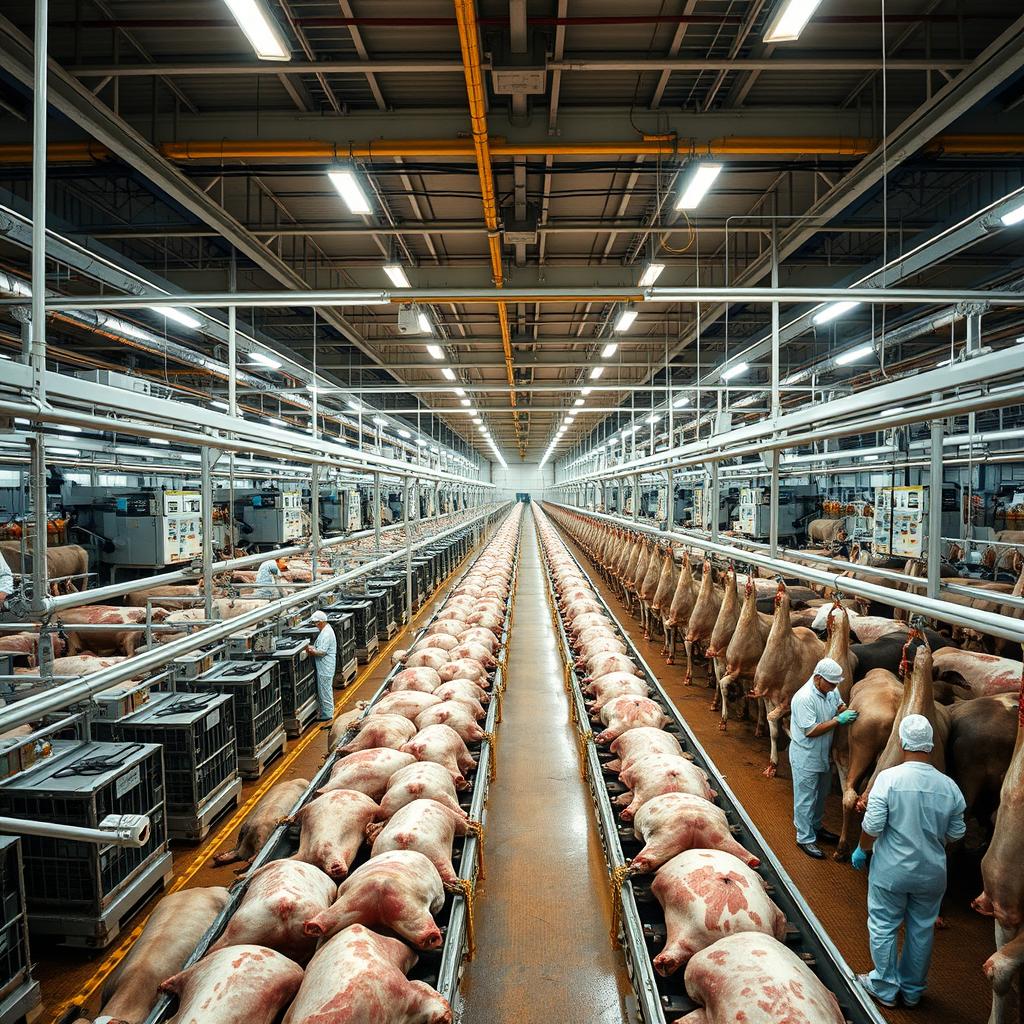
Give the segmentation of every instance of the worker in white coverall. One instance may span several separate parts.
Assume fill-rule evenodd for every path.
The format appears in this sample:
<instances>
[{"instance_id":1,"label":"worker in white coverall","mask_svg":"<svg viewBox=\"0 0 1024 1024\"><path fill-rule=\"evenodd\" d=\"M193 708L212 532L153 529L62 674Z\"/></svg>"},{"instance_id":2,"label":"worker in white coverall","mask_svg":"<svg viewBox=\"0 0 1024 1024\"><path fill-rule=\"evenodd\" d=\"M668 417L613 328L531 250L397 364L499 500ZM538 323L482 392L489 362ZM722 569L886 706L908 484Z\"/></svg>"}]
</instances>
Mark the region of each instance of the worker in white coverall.
<instances>
[{"instance_id":1,"label":"worker in white coverall","mask_svg":"<svg viewBox=\"0 0 1024 1024\"><path fill-rule=\"evenodd\" d=\"M957 785L931 763L933 727L926 717L916 714L905 717L899 727L900 744L904 752L903 763L880 772L868 797L860 844L852 856L852 866L862 871L873 847L869 873L868 929L873 971L857 976L869 993L883 1006L895 1007L899 995L907 1008L917 1007L925 991L932 950L935 926L946 885L946 844L965 836L965 800ZM898 954L898 931L904 927L903 951Z\"/></svg>"},{"instance_id":2,"label":"worker in white coverall","mask_svg":"<svg viewBox=\"0 0 1024 1024\"><path fill-rule=\"evenodd\" d=\"M278 582L280 574L286 567L287 563L282 559L268 559L261 563L256 575L255 584L258 588L253 596L257 598L270 599L280 596L278 591L273 585Z\"/></svg>"},{"instance_id":3,"label":"worker in white coverall","mask_svg":"<svg viewBox=\"0 0 1024 1024\"><path fill-rule=\"evenodd\" d=\"M848 724L856 719L857 711L846 710L837 688L842 679L842 668L832 658L823 658L817 664L811 677L794 696L791 702L791 739L789 754L793 785L794 817L797 844L810 858L823 859L825 855L817 844L821 842L836 843L840 837L822 827L824 805L831 783L831 764L830 755L834 728Z\"/></svg>"},{"instance_id":4,"label":"worker in white coverall","mask_svg":"<svg viewBox=\"0 0 1024 1024\"><path fill-rule=\"evenodd\" d=\"M328 622L326 614L321 611L315 611L309 620L319 631L314 643L306 647L307 654L315 659L320 722L332 722L334 710L333 683L336 668L337 654L337 639L334 631Z\"/></svg>"},{"instance_id":5,"label":"worker in white coverall","mask_svg":"<svg viewBox=\"0 0 1024 1024\"><path fill-rule=\"evenodd\" d=\"M13 575L7 563L2 554L0 554L0 611L4 610L8 597L14 590L14 582Z\"/></svg>"}]
</instances>

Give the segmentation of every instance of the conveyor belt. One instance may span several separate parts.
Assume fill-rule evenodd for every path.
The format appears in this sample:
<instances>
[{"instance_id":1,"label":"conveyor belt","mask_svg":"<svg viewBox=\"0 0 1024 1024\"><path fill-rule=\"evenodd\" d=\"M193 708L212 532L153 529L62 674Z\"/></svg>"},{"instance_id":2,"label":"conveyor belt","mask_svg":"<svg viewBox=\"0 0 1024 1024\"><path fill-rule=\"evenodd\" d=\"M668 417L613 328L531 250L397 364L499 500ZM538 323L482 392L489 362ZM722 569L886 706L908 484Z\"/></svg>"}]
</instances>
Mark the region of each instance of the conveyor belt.
<instances>
[{"instance_id":1,"label":"conveyor belt","mask_svg":"<svg viewBox=\"0 0 1024 1024\"><path fill-rule=\"evenodd\" d=\"M443 911L434 916L445 938L440 950L419 953L418 962L409 976L432 986L450 1002L457 1001L460 974L467 947L469 917L466 904L467 896L460 892L448 893ZM286 824L276 828L253 861L245 876L231 888L229 901L205 933L186 963L186 967L196 963L217 939L242 901L248 886L247 880L257 869L270 861L290 856L298 849L297 832ZM460 802L473 820L481 821L494 752L490 739L486 737L470 747L478 766L465 774L471 786L459 795ZM492 697L485 722L485 731L492 735L500 707L500 695L505 683L506 650L515 592L518 557L514 561L503 631L492 682ZM452 861L459 877L475 885L478 868L478 839L471 833L454 845ZM334 765L343 755L337 750L356 735L356 729L347 732L291 810L290 816L315 797L316 792L329 778ZM174 997L162 995L143 1024L160 1024L171 1017ZM362 719L388 689L392 679L404 666L395 665L371 697ZM422 636L444 607L447 597L412 638L413 643ZM460 580L467 574L487 547L486 542L459 576ZM507 515L495 525L495 530L506 520ZM365 856L365 847L356 866Z\"/></svg>"},{"instance_id":2,"label":"conveyor belt","mask_svg":"<svg viewBox=\"0 0 1024 1024\"><path fill-rule=\"evenodd\" d=\"M682 747L707 774L718 795L715 802L725 811L736 840L761 860L759 869L771 896L791 924L786 944L811 967L826 987L833 992L850 1024L884 1024L883 1017L865 992L782 865L758 831L711 758L691 730L577 558L562 541L578 570L588 581L652 691L652 697L671 720L666 730L674 735ZM685 992L682 970L664 979L654 972L652 959L664 938L663 914L646 881L627 879L621 886L621 922L623 946L632 967L633 981L645 1024L662 1024L696 1008ZM548 575L549 599L562 644L568 684L573 697L584 746L585 763L602 830L609 869L613 873L641 849L630 828L620 828L614 816L612 798L623 790L620 782L602 768L612 755L597 749L576 669L573 651L558 611L550 569Z\"/></svg>"}]
</instances>

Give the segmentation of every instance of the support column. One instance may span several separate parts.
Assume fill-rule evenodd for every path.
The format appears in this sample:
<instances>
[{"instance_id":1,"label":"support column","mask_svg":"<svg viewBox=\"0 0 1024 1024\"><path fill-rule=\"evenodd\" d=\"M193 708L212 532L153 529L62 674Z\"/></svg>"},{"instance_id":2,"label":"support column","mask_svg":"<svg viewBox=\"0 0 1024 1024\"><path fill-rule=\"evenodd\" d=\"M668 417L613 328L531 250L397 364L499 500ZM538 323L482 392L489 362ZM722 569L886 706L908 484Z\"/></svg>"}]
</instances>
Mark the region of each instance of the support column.
<instances>
[{"instance_id":1,"label":"support column","mask_svg":"<svg viewBox=\"0 0 1024 1024\"><path fill-rule=\"evenodd\" d=\"M411 624L413 613L412 579L410 524L410 511L411 491L409 477L404 477L404 486L403 515L406 558L405 564L406 578L406 596L407 622Z\"/></svg>"},{"instance_id":2,"label":"support column","mask_svg":"<svg viewBox=\"0 0 1024 1024\"><path fill-rule=\"evenodd\" d=\"M941 420L931 420L930 425L930 445L927 564L927 596L933 599L938 598L941 567L941 546L943 455L943 432ZM938 401L940 396L934 395L932 401Z\"/></svg>"},{"instance_id":3,"label":"support column","mask_svg":"<svg viewBox=\"0 0 1024 1024\"><path fill-rule=\"evenodd\" d=\"M719 533L720 505L719 480L719 463L716 461L711 464L710 532L712 541L717 542Z\"/></svg>"},{"instance_id":4,"label":"support column","mask_svg":"<svg viewBox=\"0 0 1024 1024\"><path fill-rule=\"evenodd\" d=\"M779 472L780 464L779 453L773 449L771 452L765 452L762 457L770 463L771 483L769 537L770 556L775 558L778 554L779 512L779 491L780 479Z\"/></svg>"},{"instance_id":5,"label":"support column","mask_svg":"<svg viewBox=\"0 0 1024 1024\"><path fill-rule=\"evenodd\" d=\"M311 468L311 534L312 560L312 578L315 583L318 579L319 571L320 535L320 464L314 464Z\"/></svg>"},{"instance_id":6,"label":"support column","mask_svg":"<svg viewBox=\"0 0 1024 1024\"><path fill-rule=\"evenodd\" d=\"M674 474L673 469L669 468L667 471L667 498L666 517L667 531L673 531L675 524L675 519L674 515L675 511Z\"/></svg>"},{"instance_id":7,"label":"support column","mask_svg":"<svg viewBox=\"0 0 1024 1024\"><path fill-rule=\"evenodd\" d=\"M376 556L380 558L381 550L381 483L379 471L373 473L373 479L372 522L374 531L375 549Z\"/></svg>"},{"instance_id":8,"label":"support column","mask_svg":"<svg viewBox=\"0 0 1024 1024\"><path fill-rule=\"evenodd\" d=\"M213 593L212 577L213 551L213 496L212 481L213 453L211 448L205 446L200 450L201 468L202 564L204 607L204 615L207 620L213 620Z\"/></svg>"}]
</instances>

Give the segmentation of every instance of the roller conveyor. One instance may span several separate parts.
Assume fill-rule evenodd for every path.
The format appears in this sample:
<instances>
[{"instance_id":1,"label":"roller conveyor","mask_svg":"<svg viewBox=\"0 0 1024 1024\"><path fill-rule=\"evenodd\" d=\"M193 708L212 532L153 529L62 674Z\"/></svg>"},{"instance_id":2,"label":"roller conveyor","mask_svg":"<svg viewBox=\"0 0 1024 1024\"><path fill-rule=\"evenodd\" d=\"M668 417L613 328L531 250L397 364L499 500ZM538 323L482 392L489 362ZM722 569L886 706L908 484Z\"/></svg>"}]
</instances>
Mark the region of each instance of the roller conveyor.
<instances>
[{"instance_id":1,"label":"roller conveyor","mask_svg":"<svg viewBox=\"0 0 1024 1024\"><path fill-rule=\"evenodd\" d=\"M790 923L785 945L801 957L835 996L849 1024L885 1024L883 1019L793 882L655 676L582 565L562 541L579 572L590 582L597 598L652 691L651 699L657 702L671 721L665 729L676 737L683 749L708 776L718 795L715 802L725 812L736 840L761 860L758 870L770 895ZM649 889L654 876L639 876L622 881L620 919L621 939L644 1024L664 1024L697 1008L685 991L682 969L666 979L654 972L652 959L663 944L665 930L662 910ZM585 705L572 647L557 608L557 600L549 567L548 596L565 663L566 683L581 740L582 766L592 792L615 897L616 873L639 851L641 844L634 838L632 827L621 826L612 801L624 788L603 766L614 756L595 746L593 725Z\"/></svg>"},{"instance_id":2,"label":"roller conveyor","mask_svg":"<svg viewBox=\"0 0 1024 1024\"><path fill-rule=\"evenodd\" d=\"M456 838L451 861L458 877L466 882L467 892L447 893L444 909L434 916L444 938L443 946L438 950L418 953L419 960L408 976L431 985L457 1010L462 965L471 944L471 903L482 858L480 839L472 831L463 838ZM514 560L503 630L492 680L491 699L483 726L488 736L469 747L477 761L477 767L466 774L470 787L459 794L460 804L473 820L482 823L489 782L494 770L494 749L490 739L500 715L500 694L505 685L506 650L511 622L518 567L518 552ZM282 823L273 832L248 869L246 876L232 887L228 904L211 925L186 963L186 967L196 963L217 939L240 904L247 889L247 878L263 865L294 853L298 846L297 831ZM293 816L316 796L316 791L329 779L333 765L342 757L337 750L356 735L355 729L350 729L311 780L288 816ZM159 1024L171 1018L174 1000L171 996L162 995L143 1024ZM360 720L365 717L388 690L392 679L404 666L395 665L372 696ZM443 602L412 638L410 646L423 635L444 607ZM486 548L482 547L453 584L454 590ZM365 861L367 851L365 847L354 867Z\"/></svg>"}]
</instances>

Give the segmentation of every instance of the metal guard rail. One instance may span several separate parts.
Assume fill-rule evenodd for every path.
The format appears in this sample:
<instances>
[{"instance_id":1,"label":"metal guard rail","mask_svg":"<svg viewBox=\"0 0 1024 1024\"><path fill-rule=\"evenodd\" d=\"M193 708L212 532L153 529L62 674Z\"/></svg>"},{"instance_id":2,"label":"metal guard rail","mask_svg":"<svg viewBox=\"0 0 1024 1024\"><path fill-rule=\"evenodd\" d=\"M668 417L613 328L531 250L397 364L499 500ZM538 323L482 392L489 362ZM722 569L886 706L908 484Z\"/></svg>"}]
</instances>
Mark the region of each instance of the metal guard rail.
<instances>
[{"instance_id":1,"label":"metal guard rail","mask_svg":"<svg viewBox=\"0 0 1024 1024\"><path fill-rule=\"evenodd\" d=\"M246 872L231 888L228 902L203 935L181 970L191 967L204 956L240 905L248 887L248 880L259 867L289 854L291 825L279 824L269 836ZM468 917L464 894L455 891L446 929L436 990L451 1003L456 996L467 935ZM486 723L488 733L492 735L500 705L500 688L505 685L504 671L507 640L518 569L518 549L506 609L506 616ZM485 737L481 742L469 813L474 820L481 821L494 754L490 740ZM290 811L288 817L292 817L306 804L315 798L317 790L329 779L333 767L340 758L340 748L356 736L356 728L350 728L341 738ZM471 833L464 838L459 860L459 877L475 882L477 867L477 838ZM174 997L163 993L142 1024L160 1024L168 1020ZM388 690L395 675L404 668L397 663L390 670L357 720L361 721ZM451 584L449 594L471 569L487 546L488 541L484 539L471 561ZM447 602L448 595L412 638L414 642L422 637Z\"/></svg>"},{"instance_id":2,"label":"metal guard rail","mask_svg":"<svg viewBox=\"0 0 1024 1024\"><path fill-rule=\"evenodd\" d=\"M885 1024L875 1005L856 980L855 976L798 889L729 786L706 750L689 727L634 643L629 632L625 630L567 543L566 550L581 574L586 578L627 648L628 655L639 667L654 696L677 729L685 750L693 755L694 763L706 772L718 794L716 802L725 811L730 823L738 826L737 840L761 860L758 871L773 887L772 898L799 932L801 945L813 959L812 967L825 985L836 997L847 1019L855 1024ZM597 766L597 774L591 778L592 787L601 792L611 812L595 747L590 743L591 771ZM641 930L637 949L647 962L647 971L638 975L644 986L657 985ZM628 925L631 914L627 901L637 910L630 883L622 885L624 930L629 939ZM657 1016L645 1019L645 1024L664 1024L665 1019L660 1000L656 998ZM611 834L619 862L624 863L614 821ZM560 633L567 657L572 654L567 637L558 618ZM573 670L574 691L580 692ZM644 990L638 989L638 995L643 1000ZM561 533L566 531L553 519ZM679 971L674 977L682 980Z\"/></svg>"}]
</instances>

